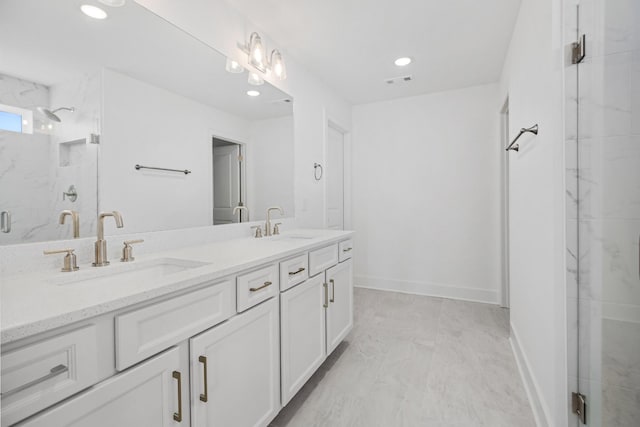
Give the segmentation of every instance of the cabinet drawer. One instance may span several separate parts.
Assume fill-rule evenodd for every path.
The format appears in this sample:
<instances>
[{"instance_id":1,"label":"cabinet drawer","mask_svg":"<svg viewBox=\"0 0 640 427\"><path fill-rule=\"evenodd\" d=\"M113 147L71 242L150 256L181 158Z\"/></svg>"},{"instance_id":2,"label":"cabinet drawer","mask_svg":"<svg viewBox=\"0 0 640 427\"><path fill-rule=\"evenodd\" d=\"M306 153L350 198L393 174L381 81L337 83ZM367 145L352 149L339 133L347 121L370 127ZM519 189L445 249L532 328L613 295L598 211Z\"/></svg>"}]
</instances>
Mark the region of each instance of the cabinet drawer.
<instances>
[{"instance_id":1,"label":"cabinet drawer","mask_svg":"<svg viewBox=\"0 0 640 427\"><path fill-rule=\"evenodd\" d=\"M196 291L136 310L116 317L116 369L122 370L206 329L224 321L235 314L235 297L233 281L229 279Z\"/></svg>"},{"instance_id":2,"label":"cabinet drawer","mask_svg":"<svg viewBox=\"0 0 640 427\"><path fill-rule=\"evenodd\" d=\"M348 239L350 240L346 240L339 243L339 261L342 262L348 259L352 258L353 250L353 243L352 239Z\"/></svg>"},{"instance_id":3,"label":"cabinet drawer","mask_svg":"<svg viewBox=\"0 0 640 427\"><path fill-rule=\"evenodd\" d=\"M279 289L278 268L276 265L271 265L249 273L237 276L237 311L241 312L266 300L276 295Z\"/></svg>"},{"instance_id":4,"label":"cabinet drawer","mask_svg":"<svg viewBox=\"0 0 640 427\"><path fill-rule=\"evenodd\" d=\"M280 262L280 290L284 291L304 281L309 277L308 266L308 258L307 253L299 256Z\"/></svg>"},{"instance_id":5,"label":"cabinet drawer","mask_svg":"<svg viewBox=\"0 0 640 427\"><path fill-rule=\"evenodd\" d=\"M97 335L95 326L91 325L74 331L32 344L2 355L1 359L2 369L1 373L2 381L2 425L10 425L67 397L93 384L97 379Z\"/></svg>"},{"instance_id":6,"label":"cabinet drawer","mask_svg":"<svg viewBox=\"0 0 640 427\"><path fill-rule=\"evenodd\" d=\"M336 244L319 249L309 252L309 275L314 276L317 274L338 263L338 245Z\"/></svg>"}]
</instances>

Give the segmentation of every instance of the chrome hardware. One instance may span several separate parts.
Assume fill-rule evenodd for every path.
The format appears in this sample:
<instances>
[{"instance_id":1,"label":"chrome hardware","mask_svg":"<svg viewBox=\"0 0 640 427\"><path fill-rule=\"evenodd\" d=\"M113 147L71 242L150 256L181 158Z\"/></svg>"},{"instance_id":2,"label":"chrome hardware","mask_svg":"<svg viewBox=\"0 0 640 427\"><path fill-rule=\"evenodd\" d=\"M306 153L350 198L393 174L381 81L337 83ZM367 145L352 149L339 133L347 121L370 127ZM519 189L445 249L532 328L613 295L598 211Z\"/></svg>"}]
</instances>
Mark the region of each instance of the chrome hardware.
<instances>
[{"instance_id":1,"label":"chrome hardware","mask_svg":"<svg viewBox=\"0 0 640 427\"><path fill-rule=\"evenodd\" d=\"M304 271L305 271L305 269L304 267L300 267L299 269L294 272L288 272L289 276L293 276L298 274Z\"/></svg>"},{"instance_id":2,"label":"chrome hardware","mask_svg":"<svg viewBox=\"0 0 640 427\"><path fill-rule=\"evenodd\" d=\"M318 181L322 178L323 172L323 168L320 164L316 163L314 163L314 178L317 182ZM318 169L320 170L318 176Z\"/></svg>"},{"instance_id":3,"label":"chrome hardware","mask_svg":"<svg viewBox=\"0 0 640 427\"><path fill-rule=\"evenodd\" d=\"M178 371L173 371L172 376L173 378L177 380L177 385L178 385L177 389L178 395L178 412L174 412L173 417L174 421L181 422L182 420L182 398L181 373Z\"/></svg>"},{"instance_id":4,"label":"chrome hardware","mask_svg":"<svg viewBox=\"0 0 640 427\"><path fill-rule=\"evenodd\" d=\"M577 64L581 63L584 59L586 55L586 36L587 35L583 34L580 39L580 40L571 44L571 64Z\"/></svg>"},{"instance_id":5,"label":"chrome hardware","mask_svg":"<svg viewBox=\"0 0 640 427\"><path fill-rule=\"evenodd\" d=\"M252 292L255 292L265 288L272 285L272 282L270 281L266 281L262 286L256 288L252 288L248 289Z\"/></svg>"},{"instance_id":6,"label":"chrome hardware","mask_svg":"<svg viewBox=\"0 0 640 427\"><path fill-rule=\"evenodd\" d=\"M136 171L137 170L146 169L164 171L175 172L184 173L185 175L193 173L191 171L186 169L182 170L178 169L163 168L155 167L144 166L137 164L135 166Z\"/></svg>"},{"instance_id":7,"label":"chrome hardware","mask_svg":"<svg viewBox=\"0 0 640 427\"><path fill-rule=\"evenodd\" d=\"M279 229L279 225L283 224L281 223L278 223L274 224L273 236L274 235L278 235L280 234Z\"/></svg>"},{"instance_id":8,"label":"chrome hardware","mask_svg":"<svg viewBox=\"0 0 640 427\"><path fill-rule=\"evenodd\" d=\"M77 259L74 253L74 249L62 249L60 250L43 251L44 255L58 254L62 253L66 253L64 260L64 265L61 271L64 272L71 272L79 270L79 268L77 265Z\"/></svg>"},{"instance_id":9,"label":"chrome hardware","mask_svg":"<svg viewBox=\"0 0 640 427\"><path fill-rule=\"evenodd\" d=\"M204 371L203 376L204 374L204 393L201 393L199 397L202 402L207 402L208 400L208 393L207 372L207 358L204 356L199 356L199 359L198 357L199 362L203 364Z\"/></svg>"},{"instance_id":10,"label":"chrome hardware","mask_svg":"<svg viewBox=\"0 0 640 427\"><path fill-rule=\"evenodd\" d=\"M57 376L61 374L69 371L68 367L64 365L60 364L50 369L50 372L42 377L29 382L7 392L1 394L2 397L5 398L11 395L18 393L38 384L44 382Z\"/></svg>"},{"instance_id":11,"label":"chrome hardware","mask_svg":"<svg viewBox=\"0 0 640 427\"><path fill-rule=\"evenodd\" d=\"M334 279L330 279L329 281L332 287L332 295L330 301L332 303L336 302L335 301L335 283Z\"/></svg>"},{"instance_id":12,"label":"chrome hardware","mask_svg":"<svg viewBox=\"0 0 640 427\"><path fill-rule=\"evenodd\" d=\"M261 226L252 226L251 229L256 229L254 237L257 238L261 238L263 237L262 230Z\"/></svg>"},{"instance_id":13,"label":"chrome hardware","mask_svg":"<svg viewBox=\"0 0 640 427\"><path fill-rule=\"evenodd\" d=\"M74 202L76 201L78 196L77 191L74 185L71 185L66 192L62 192L64 201L68 196L69 201Z\"/></svg>"},{"instance_id":14,"label":"chrome hardware","mask_svg":"<svg viewBox=\"0 0 640 427\"><path fill-rule=\"evenodd\" d=\"M572 412L577 415L580 420L583 424L586 424L586 396L580 393L572 392Z\"/></svg>"},{"instance_id":15,"label":"chrome hardware","mask_svg":"<svg viewBox=\"0 0 640 427\"><path fill-rule=\"evenodd\" d=\"M142 243L145 241L142 239L138 239L136 240L131 240L125 241L123 242L124 246L122 250L122 253L121 262L130 262L136 260L133 256L133 250L132 245L135 244Z\"/></svg>"},{"instance_id":16,"label":"chrome hardware","mask_svg":"<svg viewBox=\"0 0 640 427\"><path fill-rule=\"evenodd\" d=\"M343 253L344 251L345 253L350 251L354 248L350 247L348 248L343 249Z\"/></svg>"},{"instance_id":17,"label":"chrome hardware","mask_svg":"<svg viewBox=\"0 0 640 427\"><path fill-rule=\"evenodd\" d=\"M114 217L117 228L123 228L123 221L121 215L117 210L109 213L103 212L99 214L98 219L97 236L97 240L94 245L95 251L95 260L92 264L92 266L97 267L105 266L110 264L107 258L107 243L104 239L104 218L109 217Z\"/></svg>"},{"instance_id":18,"label":"chrome hardware","mask_svg":"<svg viewBox=\"0 0 640 427\"><path fill-rule=\"evenodd\" d=\"M528 132L533 134L536 135L538 134L538 125L536 124L528 128L521 128L520 132L519 133L509 145L506 149L506 151L510 151L511 150L515 151L519 151L519 144L515 144L518 140L523 134Z\"/></svg>"},{"instance_id":19,"label":"chrome hardware","mask_svg":"<svg viewBox=\"0 0 640 427\"><path fill-rule=\"evenodd\" d=\"M284 212L282 208L277 206L275 207L271 207L267 208L267 217L265 225L265 235L268 236L272 236L271 221L270 215L272 210L278 210L281 216L283 216Z\"/></svg>"},{"instance_id":20,"label":"chrome hardware","mask_svg":"<svg viewBox=\"0 0 640 427\"><path fill-rule=\"evenodd\" d=\"M59 225L63 225L67 216L69 216L72 218L73 234L73 238L75 239L80 237L80 232L79 215L77 211L71 210L63 210L60 215L59 220Z\"/></svg>"},{"instance_id":21,"label":"chrome hardware","mask_svg":"<svg viewBox=\"0 0 640 427\"><path fill-rule=\"evenodd\" d=\"M248 219L248 209L246 206L242 205L242 202L239 202L239 205L233 208L232 215L236 215L236 213L241 212L239 213L238 222L242 222L242 211L245 211L247 216L247 221Z\"/></svg>"},{"instance_id":22,"label":"chrome hardware","mask_svg":"<svg viewBox=\"0 0 640 427\"><path fill-rule=\"evenodd\" d=\"M324 301L323 306L324 308L328 308L328 285L327 283L323 283L324 291Z\"/></svg>"},{"instance_id":23,"label":"chrome hardware","mask_svg":"<svg viewBox=\"0 0 640 427\"><path fill-rule=\"evenodd\" d=\"M10 233L11 231L11 215L10 211L2 211L0 214L0 230L4 233Z\"/></svg>"}]
</instances>

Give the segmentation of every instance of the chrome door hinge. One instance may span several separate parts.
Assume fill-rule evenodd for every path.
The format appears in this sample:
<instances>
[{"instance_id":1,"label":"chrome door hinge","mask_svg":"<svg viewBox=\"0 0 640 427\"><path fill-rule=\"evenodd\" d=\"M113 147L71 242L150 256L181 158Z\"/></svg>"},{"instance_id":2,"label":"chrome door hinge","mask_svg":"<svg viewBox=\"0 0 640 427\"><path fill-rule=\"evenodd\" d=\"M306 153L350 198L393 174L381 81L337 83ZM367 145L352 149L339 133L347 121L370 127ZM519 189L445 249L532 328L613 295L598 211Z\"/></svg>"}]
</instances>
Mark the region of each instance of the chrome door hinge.
<instances>
[{"instance_id":1,"label":"chrome door hinge","mask_svg":"<svg viewBox=\"0 0 640 427\"><path fill-rule=\"evenodd\" d=\"M586 396L580 393L572 392L572 412L577 415L580 420L583 424L586 424Z\"/></svg>"},{"instance_id":2,"label":"chrome door hinge","mask_svg":"<svg viewBox=\"0 0 640 427\"><path fill-rule=\"evenodd\" d=\"M578 41L571 44L571 58L572 64L577 64L581 63L584 59L586 55L586 36L584 33Z\"/></svg>"}]
</instances>

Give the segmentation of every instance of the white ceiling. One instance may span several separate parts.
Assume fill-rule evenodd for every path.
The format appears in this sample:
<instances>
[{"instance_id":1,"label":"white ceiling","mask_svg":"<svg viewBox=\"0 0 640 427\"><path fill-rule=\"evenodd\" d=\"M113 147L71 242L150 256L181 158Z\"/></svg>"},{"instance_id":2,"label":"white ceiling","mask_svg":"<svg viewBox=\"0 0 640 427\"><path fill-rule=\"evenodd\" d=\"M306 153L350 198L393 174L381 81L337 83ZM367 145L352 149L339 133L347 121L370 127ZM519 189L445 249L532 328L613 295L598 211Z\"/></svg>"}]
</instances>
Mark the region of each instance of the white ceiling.
<instances>
[{"instance_id":1,"label":"white ceiling","mask_svg":"<svg viewBox=\"0 0 640 427\"><path fill-rule=\"evenodd\" d=\"M489 83L498 81L521 1L516 0L237 0L226 0L279 43L279 47L295 58L351 102L357 104ZM412 74L414 78L413 82L388 85L384 79ZM414 63L404 68L396 67L392 62L399 56L411 56Z\"/></svg>"},{"instance_id":2,"label":"white ceiling","mask_svg":"<svg viewBox=\"0 0 640 427\"><path fill-rule=\"evenodd\" d=\"M257 88L262 96L253 98L246 96L246 90L256 88L247 84L247 73L231 74L225 71L226 57L132 1L120 8L103 7L110 15L108 19L100 21L89 18L81 13L79 7L83 3L98 3L92 0L0 0L0 73L50 86L71 80L79 75L96 72L103 67L109 68L146 82L249 120L255 120L292 114L292 104L283 101L288 95L267 83Z\"/></svg>"}]
</instances>

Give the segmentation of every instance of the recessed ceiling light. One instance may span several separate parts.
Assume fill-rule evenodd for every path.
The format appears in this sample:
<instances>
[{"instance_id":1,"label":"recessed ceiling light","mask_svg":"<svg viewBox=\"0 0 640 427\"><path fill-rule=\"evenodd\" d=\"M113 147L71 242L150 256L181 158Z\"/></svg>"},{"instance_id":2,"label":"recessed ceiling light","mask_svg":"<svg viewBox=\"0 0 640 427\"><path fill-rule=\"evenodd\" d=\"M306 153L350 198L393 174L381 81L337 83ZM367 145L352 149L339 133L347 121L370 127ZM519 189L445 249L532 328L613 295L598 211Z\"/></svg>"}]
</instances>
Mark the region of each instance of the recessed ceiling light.
<instances>
[{"instance_id":1,"label":"recessed ceiling light","mask_svg":"<svg viewBox=\"0 0 640 427\"><path fill-rule=\"evenodd\" d=\"M101 20L107 18L107 13L102 9L98 7L91 5L87 5L85 4L80 7L81 11L86 15L92 18Z\"/></svg>"},{"instance_id":2,"label":"recessed ceiling light","mask_svg":"<svg viewBox=\"0 0 640 427\"><path fill-rule=\"evenodd\" d=\"M399 57L401 58L397 58L394 63L395 63L396 66L404 66L409 65L412 61L413 60L409 57Z\"/></svg>"},{"instance_id":3,"label":"recessed ceiling light","mask_svg":"<svg viewBox=\"0 0 640 427\"><path fill-rule=\"evenodd\" d=\"M260 92L256 90L250 90L246 92L248 96L252 97L256 97L260 95Z\"/></svg>"}]
</instances>

